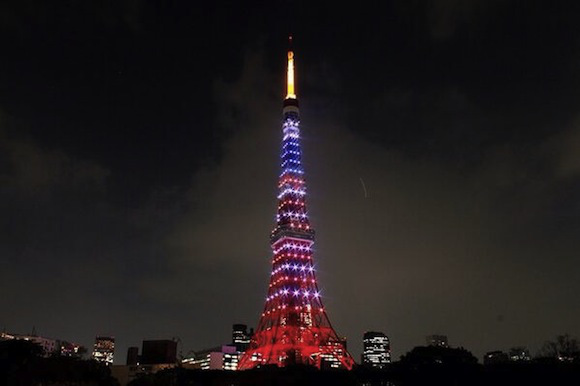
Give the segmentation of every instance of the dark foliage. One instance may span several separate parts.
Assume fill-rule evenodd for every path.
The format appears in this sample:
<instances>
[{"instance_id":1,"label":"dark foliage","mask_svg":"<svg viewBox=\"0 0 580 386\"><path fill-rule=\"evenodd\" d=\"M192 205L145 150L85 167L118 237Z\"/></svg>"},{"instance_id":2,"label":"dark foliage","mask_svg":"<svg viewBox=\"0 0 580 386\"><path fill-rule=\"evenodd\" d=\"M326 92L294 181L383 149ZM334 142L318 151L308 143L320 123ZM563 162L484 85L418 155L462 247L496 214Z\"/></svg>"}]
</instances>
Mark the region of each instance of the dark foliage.
<instances>
[{"instance_id":1,"label":"dark foliage","mask_svg":"<svg viewBox=\"0 0 580 386\"><path fill-rule=\"evenodd\" d=\"M577 385L580 378L580 366L563 363L520 363L514 362L500 365L486 366L475 364L469 366L445 365L438 367L424 367L419 370L414 370L396 363L384 370L376 370L359 367L352 371L334 370L318 371L320 370L296 367L281 369L273 368L236 372L189 370L178 368L162 371L155 374L143 376L129 383L129 386L310 386L318 385L357 386L505 386L521 385L526 386L542 386Z\"/></svg>"},{"instance_id":2,"label":"dark foliage","mask_svg":"<svg viewBox=\"0 0 580 386\"><path fill-rule=\"evenodd\" d=\"M580 363L580 344L577 339L567 334L558 335L554 341L546 341L540 350L539 356L546 359L550 358L562 361Z\"/></svg>"},{"instance_id":3,"label":"dark foliage","mask_svg":"<svg viewBox=\"0 0 580 386\"><path fill-rule=\"evenodd\" d=\"M462 348L453 348L433 346L419 346L414 348L409 352L401 357L400 365L415 368L427 366L437 366L441 365L446 366L454 366L473 365L478 363L477 358L470 352Z\"/></svg>"},{"instance_id":4,"label":"dark foliage","mask_svg":"<svg viewBox=\"0 0 580 386\"><path fill-rule=\"evenodd\" d=\"M460 348L416 347L386 369L380 370L364 367L356 367L353 371L335 370L320 371L311 367L297 366L282 369L274 367L237 372L190 370L179 368L161 371L155 374L142 376L129 384L131 386L273 386L308 386L313 385L364 386L504 386L524 385L529 386L576 385L580 379L580 366L574 364L555 361L511 362L497 365L485 366L478 363L476 358L467 350Z\"/></svg>"},{"instance_id":5,"label":"dark foliage","mask_svg":"<svg viewBox=\"0 0 580 386\"><path fill-rule=\"evenodd\" d=\"M296 365L284 368L270 367L246 371L234 372L175 369L162 371L148 376L141 377L129 383L129 386L165 386L176 385L199 386L205 385L218 386L287 386L298 385L303 386L326 385L345 386L357 384L355 373L344 370L334 370L320 371L314 367Z\"/></svg>"},{"instance_id":6,"label":"dark foliage","mask_svg":"<svg viewBox=\"0 0 580 386\"><path fill-rule=\"evenodd\" d=\"M416 347L386 369L378 370L358 366L353 371L337 370L320 371L308 366L295 366L284 368L270 367L238 372L190 370L177 368L160 371L154 374L140 376L128 385L133 386L312 386L316 385L351 386L435 386L439 385L454 386L504 386L523 385L527 386L578 385L580 378L580 365L552 358L530 361L510 362L483 366L468 350L431 347ZM111 377L109 368L94 361L63 357L43 358L40 347L28 341L0 341L0 386L55 386L59 385L100 386L114 386L118 383Z\"/></svg>"},{"instance_id":7,"label":"dark foliage","mask_svg":"<svg viewBox=\"0 0 580 386\"><path fill-rule=\"evenodd\" d=\"M55 356L47 358L42 357L43 352L39 345L24 340L10 340L0 342L0 385L7 386L53 386L60 385L97 386L115 386L119 384L111 377L110 370L104 365L91 360L81 360L76 358Z\"/></svg>"}]
</instances>

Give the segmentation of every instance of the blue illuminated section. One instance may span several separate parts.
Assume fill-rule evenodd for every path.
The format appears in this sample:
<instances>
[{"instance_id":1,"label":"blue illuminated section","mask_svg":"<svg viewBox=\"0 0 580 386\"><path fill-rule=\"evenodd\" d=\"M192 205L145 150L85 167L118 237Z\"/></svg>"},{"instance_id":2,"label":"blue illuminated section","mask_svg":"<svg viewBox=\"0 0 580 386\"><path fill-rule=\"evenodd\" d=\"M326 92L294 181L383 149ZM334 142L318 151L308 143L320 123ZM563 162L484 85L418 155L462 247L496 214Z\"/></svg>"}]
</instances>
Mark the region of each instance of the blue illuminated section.
<instances>
[{"instance_id":1,"label":"blue illuminated section","mask_svg":"<svg viewBox=\"0 0 580 386\"><path fill-rule=\"evenodd\" d=\"M306 195L307 191L304 176L304 171L302 163L302 151L300 143L300 121L297 100L285 100L282 130L282 147L280 156L281 162L281 172L279 180L278 203L278 209L276 217L276 226L272 233L272 243L287 237L307 240L311 243L314 239L314 232L310 226L306 208Z\"/></svg>"},{"instance_id":2,"label":"blue illuminated section","mask_svg":"<svg viewBox=\"0 0 580 386\"><path fill-rule=\"evenodd\" d=\"M300 135L299 120L298 114L294 112L286 112L283 127L283 139L281 159L282 163L281 162L282 172L281 177L288 174L304 175L304 171L302 166L301 159Z\"/></svg>"}]
</instances>

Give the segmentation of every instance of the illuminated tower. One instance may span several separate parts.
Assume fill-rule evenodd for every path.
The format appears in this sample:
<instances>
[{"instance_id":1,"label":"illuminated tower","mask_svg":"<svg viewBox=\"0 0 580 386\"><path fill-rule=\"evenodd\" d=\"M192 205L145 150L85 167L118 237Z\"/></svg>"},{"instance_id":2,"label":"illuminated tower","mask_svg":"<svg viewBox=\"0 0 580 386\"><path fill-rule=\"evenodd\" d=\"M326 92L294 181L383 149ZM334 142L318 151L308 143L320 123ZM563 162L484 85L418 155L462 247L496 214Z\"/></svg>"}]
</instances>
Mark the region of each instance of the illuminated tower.
<instances>
[{"instance_id":1,"label":"illuminated tower","mask_svg":"<svg viewBox=\"0 0 580 386\"><path fill-rule=\"evenodd\" d=\"M316 280L315 267L312 257L315 231L310 226L306 206L306 188L301 157L299 118L299 108L294 85L294 52L288 51L287 93L283 103L283 135L281 157L281 172L278 185L279 189L278 199L277 222L271 234L270 243L273 251L272 272L264 309L255 332L247 349L241 359L238 368L243 370L262 365L271 365L284 366L295 364L307 364L322 368L352 368L354 361L346 349L345 340L340 338L334 330L324 309Z\"/></svg>"}]
</instances>

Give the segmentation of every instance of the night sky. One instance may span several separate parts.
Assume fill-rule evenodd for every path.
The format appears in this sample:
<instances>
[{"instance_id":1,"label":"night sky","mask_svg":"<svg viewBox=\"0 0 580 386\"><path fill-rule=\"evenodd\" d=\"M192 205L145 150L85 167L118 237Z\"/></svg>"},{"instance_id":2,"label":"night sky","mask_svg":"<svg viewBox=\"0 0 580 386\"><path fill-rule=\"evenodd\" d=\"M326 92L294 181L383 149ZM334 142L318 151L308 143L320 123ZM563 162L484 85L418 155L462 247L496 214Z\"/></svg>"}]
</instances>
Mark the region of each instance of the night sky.
<instances>
[{"instance_id":1,"label":"night sky","mask_svg":"<svg viewBox=\"0 0 580 386\"><path fill-rule=\"evenodd\" d=\"M469 348L479 359L488 351L524 344L534 355L543 342L563 333L580 336L580 3L575 1L506 1L478 0L350 2L290 1L249 2L141 1L13 1L0 2L0 327L14 333L29 333L34 326L39 335L73 341L92 347L95 334L114 335L117 342L115 364L124 364L127 346L141 346L141 340L178 338L181 353L229 343L233 322L255 326L264 304L271 266L269 233L274 225L288 34L293 34L310 218L317 233L314 258L323 299L331 321L358 362L365 330L380 330L390 336L395 360L434 333L448 335L451 346Z\"/></svg>"}]
</instances>

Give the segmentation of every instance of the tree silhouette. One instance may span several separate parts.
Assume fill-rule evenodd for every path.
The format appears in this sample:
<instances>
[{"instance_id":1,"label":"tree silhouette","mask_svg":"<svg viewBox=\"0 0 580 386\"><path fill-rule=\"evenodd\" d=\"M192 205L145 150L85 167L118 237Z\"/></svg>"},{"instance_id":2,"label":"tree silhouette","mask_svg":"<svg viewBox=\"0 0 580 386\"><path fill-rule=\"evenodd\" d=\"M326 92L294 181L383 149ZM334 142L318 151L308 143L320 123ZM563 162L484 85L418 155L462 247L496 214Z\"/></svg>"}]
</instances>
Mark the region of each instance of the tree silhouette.
<instances>
[{"instance_id":1,"label":"tree silhouette","mask_svg":"<svg viewBox=\"0 0 580 386\"><path fill-rule=\"evenodd\" d=\"M18 339L13 340L0 341L0 385L4 386L37 385L67 385L90 386L113 386L118 385L118 381L111 377L110 369L105 365L91 360L83 360L79 358L63 356L51 356L47 358L43 357L43 350L39 345L29 341Z\"/></svg>"},{"instance_id":2,"label":"tree silhouette","mask_svg":"<svg viewBox=\"0 0 580 386\"><path fill-rule=\"evenodd\" d=\"M419 346L414 348L409 352L401 357L400 363L403 365L412 366L435 365L449 365L472 364L477 364L477 358L469 351L463 348L454 348L434 346Z\"/></svg>"},{"instance_id":3,"label":"tree silhouette","mask_svg":"<svg viewBox=\"0 0 580 386\"><path fill-rule=\"evenodd\" d=\"M539 355L540 357L549 358L553 358L565 362L580 361L580 345L577 339L567 333L562 335L558 335L554 341L546 341L540 350Z\"/></svg>"}]
</instances>

